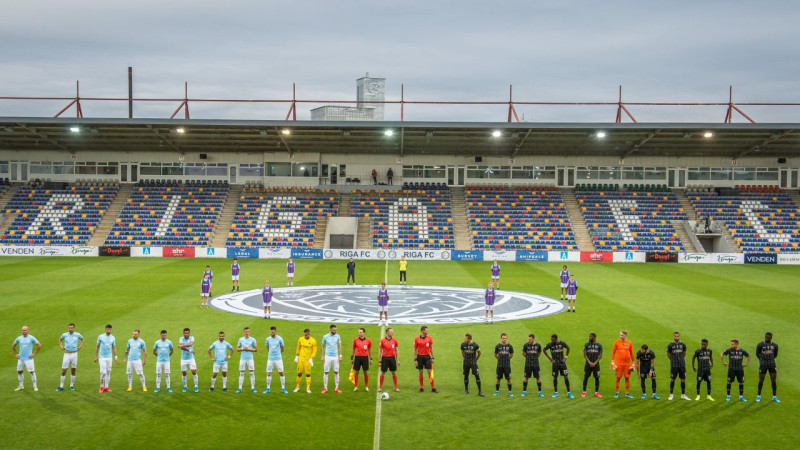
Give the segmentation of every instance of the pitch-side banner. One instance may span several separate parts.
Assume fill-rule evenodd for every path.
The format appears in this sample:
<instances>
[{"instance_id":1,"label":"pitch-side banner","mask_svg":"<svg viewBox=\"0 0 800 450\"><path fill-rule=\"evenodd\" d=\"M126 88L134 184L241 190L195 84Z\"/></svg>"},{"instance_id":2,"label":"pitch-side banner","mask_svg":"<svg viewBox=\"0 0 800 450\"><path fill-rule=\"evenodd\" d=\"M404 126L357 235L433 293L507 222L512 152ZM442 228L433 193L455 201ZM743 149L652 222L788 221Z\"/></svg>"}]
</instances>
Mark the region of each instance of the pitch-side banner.
<instances>
[{"instance_id":1,"label":"pitch-side banner","mask_svg":"<svg viewBox=\"0 0 800 450\"><path fill-rule=\"evenodd\" d=\"M241 247L236 247L234 248L227 248L227 257L232 259L233 258L243 259L250 258L259 258L259 248Z\"/></svg>"},{"instance_id":2,"label":"pitch-side banner","mask_svg":"<svg viewBox=\"0 0 800 450\"><path fill-rule=\"evenodd\" d=\"M131 257L162 257L163 255L162 247L131 247Z\"/></svg>"},{"instance_id":3,"label":"pitch-side banner","mask_svg":"<svg viewBox=\"0 0 800 450\"><path fill-rule=\"evenodd\" d=\"M413 250L391 249L354 249L350 250L344 249L325 249L322 256L326 259L365 259L380 260L384 259L397 260L404 256L408 260L451 260L451 255L449 250Z\"/></svg>"},{"instance_id":4,"label":"pitch-side banner","mask_svg":"<svg viewBox=\"0 0 800 450\"><path fill-rule=\"evenodd\" d=\"M744 256L746 264L777 264L777 254L773 253L746 253Z\"/></svg>"},{"instance_id":5,"label":"pitch-side banner","mask_svg":"<svg viewBox=\"0 0 800 450\"><path fill-rule=\"evenodd\" d=\"M23 247L17 246L13 247L9 246L0 246L0 256L99 256L99 251L98 247L84 246L29 246Z\"/></svg>"},{"instance_id":6,"label":"pitch-side banner","mask_svg":"<svg viewBox=\"0 0 800 450\"><path fill-rule=\"evenodd\" d=\"M738 253L712 253L710 255L711 263L718 264L744 264L744 254Z\"/></svg>"},{"instance_id":7,"label":"pitch-side banner","mask_svg":"<svg viewBox=\"0 0 800 450\"><path fill-rule=\"evenodd\" d=\"M291 249L289 248L260 248L258 256L261 259L287 259L292 256Z\"/></svg>"},{"instance_id":8,"label":"pitch-side banner","mask_svg":"<svg viewBox=\"0 0 800 450\"><path fill-rule=\"evenodd\" d=\"M581 258L581 252L559 251L549 251L548 254L548 261L553 262L580 262Z\"/></svg>"},{"instance_id":9,"label":"pitch-side banner","mask_svg":"<svg viewBox=\"0 0 800 450\"><path fill-rule=\"evenodd\" d=\"M646 253L642 252L613 252L613 262L618 263L642 263L646 262Z\"/></svg>"},{"instance_id":10,"label":"pitch-side banner","mask_svg":"<svg viewBox=\"0 0 800 450\"><path fill-rule=\"evenodd\" d=\"M580 252L580 262L613 262L613 254L610 252Z\"/></svg>"},{"instance_id":11,"label":"pitch-side banner","mask_svg":"<svg viewBox=\"0 0 800 450\"><path fill-rule=\"evenodd\" d=\"M486 261L495 261L493 260L502 261L516 261L516 251L484 251L484 255L483 259Z\"/></svg>"},{"instance_id":12,"label":"pitch-side banner","mask_svg":"<svg viewBox=\"0 0 800 450\"><path fill-rule=\"evenodd\" d=\"M800 253L777 253L777 263L780 264L796 265L800 265Z\"/></svg>"},{"instance_id":13,"label":"pitch-side banner","mask_svg":"<svg viewBox=\"0 0 800 450\"><path fill-rule=\"evenodd\" d=\"M477 250L453 250L451 254L451 260L468 261L482 261L484 257L484 252Z\"/></svg>"},{"instance_id":14,"label":"pitch-side banner","mask_svg":"<svg viewBox=\"0 0 800 450\"><path fill-rule=\"evenodd\" d=\"M679 263L712 263L712 255L707 253L679 253L678 260Z\"/></svg>"},{"instance_id":15,"label":"pitch-side banner","mask_svg":"<svg viewBox=\"0 0 800 450\"><path fill-rule=\"evenodd\" d=\"M194 258L224 258L229 257L227 253L228 249L223 247L195 247L195 251Z\"/></svg>"},{"instance_id":16,"label":"pitch-side banner","mask_svg":"<svg viewBox=\"0 0 800 450\"><path fill-rule=\"evenodd\" d=\"M548 252L544 251L521 250L517 250L515 254L517 261L537 261L544 262L548 261Z\"/></svg>"},{"instance_id":17,"label":"pitch-side banner","mask_svg":"<svg viewBox=\"0 0 800 450\"><path fill-rule=\"evenodd\" d=\"M178 257L195 258L195 247L162 247L162 253L163 257Z\"/></svg>"}]
</instances>

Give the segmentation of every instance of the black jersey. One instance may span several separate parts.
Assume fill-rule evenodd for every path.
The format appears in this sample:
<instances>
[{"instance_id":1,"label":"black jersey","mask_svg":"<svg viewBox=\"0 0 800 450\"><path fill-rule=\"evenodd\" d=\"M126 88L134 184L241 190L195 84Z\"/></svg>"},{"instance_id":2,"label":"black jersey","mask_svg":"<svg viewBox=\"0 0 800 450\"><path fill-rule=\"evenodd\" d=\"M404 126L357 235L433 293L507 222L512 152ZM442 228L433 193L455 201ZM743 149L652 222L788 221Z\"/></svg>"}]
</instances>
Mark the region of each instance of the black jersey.
<instances>
[{"instance_id":1,"label":"black jersey","mask_svg":"<svg viewBox=\"0 0 800 450\"><path fill-rule=\"evenodd\" d=\"M636 360L639 361L639 369L640 373L644 373L649 372L652 368L653 361L656 357L655 352L651 349L644 351L640 349L635 356Z\"/></svg>"},{"instance_id":2,"label":"black jersey","mask_svg":"<svg viewBox=\"0 0 800 450\"><path fill-rule=\"evenodd\" d=\"M587 342L584 346L583 350L586 355L587 360L593 363L598 361L603 352L602 345L597 342L591 343L593 342Z\"/></svg>"},{"instance_id":3,"label":"black jersey","mask_svg":"<svg viewBox=\"0 0 800 450\"><path fill-rule=\"evenodd\" d=\"M497 368L510 368L511 364L510 362L511 356L514 352L513 347L510 343L505 344L499 343L495 346L494 352L497 358Z\"/></svg>"},{"instance_id":4,"label":"black jersey","mask_svg":"<svg viewBox=\"0 0 800 450\"><path fill-rule=\"evenodd\" d=\"M759 360L761 368L772 368L772 369L776 368L775 358L777 357L778 353L778 345L774 342L769 342L763 341L757 345L755 353Z\"/></svg>"},{"instance_id":5,"label":"black jersey","mask_svg":"<svg viewBox=\"0 0 800 450\"><path fill-rule=\"evenodd\" d=\"M729 359L729 364L728 366L729 370L743 370L743 358L749 358L749 353L744 350L740 348L739 349L727 348L723 353L723 355L727 355Z\"/></svg>"},{"instance_id":6,"label":"black jersey","mask_svg":"<svg viewBox=\"0 0 800 450\"><path fill-rule=\"evenodd\" d=\"M542 350L540 343L536 342L532 344L526 342L522 348L523 355L525 356L525 367L534 368L539 368L539 358L541 354Z\"/></svg>"},{"instance_id":7,"label":"black jersey","mask_svg":"<svg viewBox=\"0 0 800 450\"><path fill-rule=\"evenodd\" d=\"M550 350L552 359L557 363L564 362L565 350L569 350L571 348L563 341L558 341L555 343L549 341L544 348L544 351Z\"/></svg>"},{"instance_id":8,"label":"black jersey","mask_svg":"<svg viewBox=\"0 0 800 450\"><path fill-rule=\"evenodd\" d=\"M461 346L461 350L463 355L463 361L465 365L472 365L476 363L477 359L477 352L480 347L475 341L470 343L462 342Z\"/></svg>"},{"instance_id":9,"label":"black jersey","mask_svg":"<svg viewBox=\"0 0 800 450\"><path fill-rule=\"evenodd\" d=\"M705 349L699 348L694 353L693 359L697 359L697 367L698 373L703 373L710 372L712 365L713 351L709 349Z\"/></svg>"},{"instance_id":10,"label":"black jersey","mask_svg":"<svg viewBox=\"0 0 800 450\"><path fill-rule=\"evenodd\" d=\"M678 341L680 342L671 342L667 347L667 352L669 356L670 360L670 364L671 368L680 369L685 369L685 356L687 351L687 347L685 343Z\"/></svg>"}]
</instances>

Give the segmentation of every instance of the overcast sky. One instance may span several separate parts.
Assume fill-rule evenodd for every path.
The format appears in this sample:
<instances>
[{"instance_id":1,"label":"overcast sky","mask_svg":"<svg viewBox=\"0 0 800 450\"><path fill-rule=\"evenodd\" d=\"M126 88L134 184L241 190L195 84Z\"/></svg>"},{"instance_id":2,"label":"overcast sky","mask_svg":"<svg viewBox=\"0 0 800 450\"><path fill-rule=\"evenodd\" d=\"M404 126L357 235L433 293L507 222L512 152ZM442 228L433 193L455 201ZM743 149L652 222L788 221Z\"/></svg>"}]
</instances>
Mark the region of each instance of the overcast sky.
<instances>
[{"instance_id":1,"label":"overcast sky","mask_svg":"<svg viewBox=\"0 0 800 450\"><path fill-rule=\"evenodd\" d=\"M406 100L467 101L506 101L511 83L517 101L616 101L618 85L623 85L625 100L633 102L727 102L729 85L734 85L734 102L800 102L800 4L796 1L747 2L743 1L481 1L462 0L390 1L235 1L176 0L164 1L33 0L5 3L0 14L0 96L72 96L80 79L82 97L127 97L127 66L134 67L134 96L145 98L182 98L184 81L188 81L190 98L289 99L295 81L299 99L355 100L355 79L367 73L387 78L387 100L399 100L401 82L405 85ZM502 106L407 106L405 120L505 121L508 108ZM284 119L289 105L192 104L192 118ZM527 121L574 121L613 122L616 107L517 107ZM661 108L634 106L630 109L640 122L667 121L722 122L725 107ZM0 116L53 116L66 102L15 102L0 99ZM800 122L800 107L743 107L758 122ZM82 102L85 117L127 117L126 102ZM168 118L178 105L174 103L137 103L135 117ZM298 119L307 120L313 104L298 106ZM387 120L399 120L399 106L387 106Z\"/></svg>"}]
</instances>

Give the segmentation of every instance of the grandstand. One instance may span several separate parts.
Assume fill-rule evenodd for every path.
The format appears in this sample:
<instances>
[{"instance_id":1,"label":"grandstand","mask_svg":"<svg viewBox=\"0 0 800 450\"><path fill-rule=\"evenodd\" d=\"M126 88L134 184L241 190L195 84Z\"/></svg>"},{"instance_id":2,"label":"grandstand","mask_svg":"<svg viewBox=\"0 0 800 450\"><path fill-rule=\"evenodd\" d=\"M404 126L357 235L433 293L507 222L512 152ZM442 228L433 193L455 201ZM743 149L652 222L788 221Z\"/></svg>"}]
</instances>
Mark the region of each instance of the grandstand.
<instances>
[{"instance_id":1,"label":"grandstand","mask_svg":"<svg viewBox=\"0 0 800 450\"><path fill-rule=\"evenodd\" d=\"M589 233L598 251L686 251L673 225L675 221L685 221L689 219L676 197L666 185L638 184L580 184L576 186L576 198L589 229Z\"/></svg>"},{"instance_id":2,"label":"grandstand","mask_svg":"<svg viewBox=\"0 0 800 450\"><path fill-rule=\"evenodd\" d=\"M229 247L313 247L316 233L321 221L337 214L339 206L339 196L337 191L312 189L304 190L279 188L268 190L251 188L250 191L240 196L232 224L224 244ZM257 190L262 192L251 192Z\"/></svg>"},{"instance_id":3,"label":"grandstand","mask_svg":"<svg viewBox=\"0 0 800 450\"><path fill-rule=\"evenodd\" d=\"M405 184L402 191L384 191L370 190L353 192L350 205L350 216L364 218L371 222L372 248L411 248L444 249L454 248L454 239L450 192L445 184Z\"/></svg>"},{"instance_id":4,"label":"grandstand","mask_svg":"<svg viewBox=\"0 0 800 450\"><path fill-rule=\"evenodd\" d=\"M37 180L19 188L5 206L5 215L14 219L0 237L0 245L86 245L109 206L115 197L119 186L115 183L78 182L71 186L61 186L61 188L52 188Z\"/></svg>"},{"instance_id":5,"label":"grandstand","mask_svg":"<svg viewBox=\"0 0 800 450\"><path fill-rule=\"evenodd\" d=\"M800 209L784 190L776 186L760 185L738 185L736 194L721 195L716 191L705 188L689 188L687 194L698 214L703 218L708 217L723 223L743 251L748 252L798 252L800 244L800 235L797 231L800 227Z\"/></svg>"},{"instance_id":6,"label":"grandstand","mask_svg":"<svg viewBox=\"0 0 800 450\"><path fill-rule=\"evenodd\" d=\"M184 182L162 180L158 181L147 180L139 182L132 192L106 239L107 245L164 246L203 246L208 245L221 209L229 189L228 182L212 182L196 180L188 180Z\"/></svg>"},{"instance_id":7,"label":"grandstand","mask_svg":"<svg viewBox=\"0 0 800 450\"><path fill-rule=\"evenodd\" d=\"M473 249L482 250L577 250L578 248L560 190L553 186L517 186L512 188L501 185L493 186L478 185L466 187L467 212Z\"/></svg>"}]
</instances>

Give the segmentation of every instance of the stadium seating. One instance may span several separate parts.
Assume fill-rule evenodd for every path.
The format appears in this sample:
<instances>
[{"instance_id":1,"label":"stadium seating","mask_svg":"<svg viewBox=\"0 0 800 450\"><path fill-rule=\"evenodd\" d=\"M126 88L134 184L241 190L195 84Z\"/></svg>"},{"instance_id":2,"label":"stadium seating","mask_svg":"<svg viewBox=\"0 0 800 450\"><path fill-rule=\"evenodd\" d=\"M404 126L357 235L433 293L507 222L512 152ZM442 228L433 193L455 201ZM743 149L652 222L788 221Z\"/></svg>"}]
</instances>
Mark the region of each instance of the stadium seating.
<instances>
[{"instance_id":1,"label":"stadium seating","mask_svg":"<svg viewBox=\"0 0 800 450\"><path fill-rule=\"evenodd\" d=\"M118 189L116 185L102 186L69 186L65 189L46 189L29 185L21 187L7 205L5 210L5 214L16 214L16 218L0 238L0 243L7 245L86 245L96 227L116 195Z\"/></svg>"},{"instance_id":2,"label":"stadium seating","mask_svg":"<svg viewBox=\"0 0 800 450\"><path fill-rule=\"evenodd\" d=\"M235 216L226 241L227 247L312 247L317 227L317 222L320 217L330 217L337 214L339 199L337 191L294 189L244 194L240 197ZM260 189L256 185L250 189Z\"/></svg>"},{"instance_id":3,"label":"stadium seating","mask_svg":"<svg viewBox=\"0 0 800 450\"><path fill-rule=\"evenodd\" d=\"M776 192L765 186L763 192L761 187L745 188L739 195L721 196L714 192L697 192L690 194L689 198L700 217L704 218L709 216L716 221L723 222L744 252L800 252L800 235L798 231L800 227L800 210L785 192Z\"/></svg>"},{"instance_id":4,"label":"stadium seating","mask_svg":"<svg viewBox=\"0 0 800 450\"><path fill-rule=\"evenodd\" d=\"M523 186L512 188L505 186L466 186L465 197L469 226L474 250L574 250L578 249L561 193L557 188L549 186Z\"/></svg>"},{"instance_id":5,"label":"stadium seating","mask_svg":"<svg viewBox=\"0 0 800 450\"><path fill-rule=\"evenodd\" d=\"M146 180L138 183L127 200L106 240L107 245L166 246L208 246L221 208L225 201L229 188L227 182L212 182L188 181L182 184L176 181L163 181Z\"/></svg>"},{"instance_id":6,"label":"stadium seating","mask_svg":"<svg viewBox=\"0 0 800 450\"><path fill-rule=\"evenodd\" d=\"M372 248L437 249L454 249L454 239L450 192L445 185L437 184L421 184L418 189L397 191L353 191L351 199L350 216L369 218L372 222L371 229L373 239Z\"/></svg>"},{"instance_id":7,"label":"stadium seating","mask_svg":"<svg viewBox=\"0 0 800 450\"><path fill-rule=\"evenodd\" d=\"M581 191L576 188L576 199L587 224L589 233L598 251L684 251L684 247L671 223L674 220L687 220L687 216L674 194L662 185L628 185L625 191L589 190L583 186Z\"/></svg>"}]
</instances>

